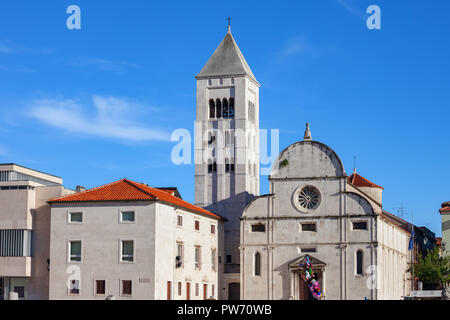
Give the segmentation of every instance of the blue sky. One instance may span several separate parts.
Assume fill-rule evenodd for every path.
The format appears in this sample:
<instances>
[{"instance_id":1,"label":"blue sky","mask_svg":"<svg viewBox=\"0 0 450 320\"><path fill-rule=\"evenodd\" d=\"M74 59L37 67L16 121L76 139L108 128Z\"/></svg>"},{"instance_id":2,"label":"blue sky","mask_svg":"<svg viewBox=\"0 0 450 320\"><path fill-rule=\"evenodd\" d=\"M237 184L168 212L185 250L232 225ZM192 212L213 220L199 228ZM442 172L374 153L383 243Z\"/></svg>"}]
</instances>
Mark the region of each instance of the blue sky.
<instances>
[{"instance_id":1,"label":"blue sky","mask_svg":"<svg viewBox=\"0 0 450 320\"><path fill-rule=\"evenodd\" d=\"M77 185L93 187L125 177L156 186L177 186L185 200L194 201L194 165L175 166L170 160L171 149L176 144L167 139L175 128L193 129L195 113L195 77L226 33L226 17L231 14L233 35L260 84L260 126L267 129L280 128L280 150L302 138L306 121L310 121L313 139L324 142L334 149L341 158L348 174L352 172L354 155L360 174L385 188L383 199L384 209L395 213L402 204L418 225L428 225L436 234L441 235L439 208L442 202L450 200L450 132L449 128L450 106L450 26L448 1L380 1L376 0L280 1L85 1L15 1L2 2L0 15L0 163L13 162L63 177L66 187L73 188ZM376 3L381 9L381 30L369 30L366 26L366 7ZM82 30L68 30L66 8L72 4L81 6ZM261 193L268 193L267 176L261 176Z\"/></svg>"}]
</instances>

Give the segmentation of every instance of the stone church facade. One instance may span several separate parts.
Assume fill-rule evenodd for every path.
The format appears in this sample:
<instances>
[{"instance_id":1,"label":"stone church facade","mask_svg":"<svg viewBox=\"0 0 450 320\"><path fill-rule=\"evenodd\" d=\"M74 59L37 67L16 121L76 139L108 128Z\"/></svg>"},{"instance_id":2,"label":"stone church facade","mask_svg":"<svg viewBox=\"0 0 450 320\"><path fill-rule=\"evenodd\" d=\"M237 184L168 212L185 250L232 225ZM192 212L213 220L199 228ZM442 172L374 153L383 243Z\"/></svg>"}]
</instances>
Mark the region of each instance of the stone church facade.
<instances>
[{"instance_id":1,"label":"stone church facade","mask_svg":"<svg viewBox=\"0 0 450 320\"><path fill-rule=\"evenodd\" d=\"M407 249L410 233L402 228L391 216L382 210L382 188L355 173L348 178L339 156L327 145L312 140L308 126L304 139L289 146L280 154L269 177L270 193L259 197L259 84L228 29L226 36L197 76L197 97L195 147L195 204L225 217L224 232L219 252L223 265L219 282L219 299L310 299L309 290L302 279L299 265L308 257L316 271L325 299L399 299L409 293L409 279L406 270L410 255Z\"/></svg>"},{"instance_id":2,"label":"stone church facade","mask_svg":"<svg viewBox=\"0 0 450 320\"><path fill-rule=\"evenodd\" d=\"M310 299L309 291L299 266L307 256L316 272L325 299L341 300L384 299L400 299L409 293L409 282L407 272L409 258L408 245L410 234L394 223L387 214L383 213L381 203L383 189L355 173L348 178L339 156L329 147L320 142L311 140L306 134L305 140L294 143L281 152L273 167L270 177L270 193L257 198L248 205L243 214L241 224L241 299Z\"/></svg>"}]
</instances>

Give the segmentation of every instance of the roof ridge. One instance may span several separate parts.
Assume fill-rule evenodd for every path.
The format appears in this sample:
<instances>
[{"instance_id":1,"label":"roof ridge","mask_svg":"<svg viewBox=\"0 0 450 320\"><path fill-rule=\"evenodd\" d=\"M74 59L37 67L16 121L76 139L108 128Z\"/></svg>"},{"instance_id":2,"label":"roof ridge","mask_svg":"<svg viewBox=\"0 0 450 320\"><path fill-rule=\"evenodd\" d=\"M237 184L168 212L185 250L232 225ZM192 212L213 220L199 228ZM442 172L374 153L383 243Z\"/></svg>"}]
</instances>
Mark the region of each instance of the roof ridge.
<instances>
[{"instance_id":1,"label":"roof ridge","mask_svg":"<svg viewBox=\"0 0 450 320\"><path fill-rule=\"evenodd\" d=\"M122 179L115 181L111 182L107 184L95 187L79 192L75 192L75 193L49 199L47 202L51 202L56 199L61 200L67 197L70 197L76 195L86 194L112 185L120 182L126 180L126 178L122 178Z\"/></svg>"},{"instance_id":2,"label":"roof ridge","mask_svg":"<svg viewBox=\"0 0 450 320\"><path fill-rule=\"evenodd\" d=\"M140 187L134 184L142 184L140 183L129 180L125 178L125 179L122 180L127 183L133 187L144 193L149 196L155 199L156 200L158 200L158 197L144 190Z\"/></svg>"}]
</instances>

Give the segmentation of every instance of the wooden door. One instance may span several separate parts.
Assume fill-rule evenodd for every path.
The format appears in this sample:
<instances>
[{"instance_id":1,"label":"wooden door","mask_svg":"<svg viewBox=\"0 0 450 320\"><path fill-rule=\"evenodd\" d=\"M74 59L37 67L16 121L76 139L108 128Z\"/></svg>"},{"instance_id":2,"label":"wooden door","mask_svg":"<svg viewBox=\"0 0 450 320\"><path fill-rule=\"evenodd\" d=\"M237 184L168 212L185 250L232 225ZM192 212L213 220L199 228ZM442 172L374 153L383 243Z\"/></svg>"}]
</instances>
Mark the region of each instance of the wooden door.
<instances>
[{"instance_id":1,"label":"wooden door","mask_svg":"<svg viewBox=\"0 0 450 320\"><path fill-rule=\"evenodd\" d=\"M186 300L190 300L190 284L192 283L188 282L186 284Z\"/></svg>"},{"instance_id":2,"label":"wooden door","mask_svg":"<svg viewBox=\"0 0 450 320\"><path fill-rule=\"evenodd\" d=\"M167 300L171 300L171 281L167 281Z\"/></svg>"},{"instance_id":3,"label":"wooden door","mask_svg":"<svg viewBox=\"0 0 450 320\"><path fill-rule=\"evenodd\" d=\"M203 284L203 298L205 301L208 297L207 296L207 284Z\"/></svg>"},{"instance_id":4,"label":"wooden door","mask_svg":"<svg viewBox=\"0 0 450 320\"><path fill-rule=\"evenodd\" d=\"M240 283L229 283L228 292L228 300L240 300Z\"/></svg>"},{"instance_id":5,"label":"wooden door","mask_svg":"<svg viewBox=\"0 0 450 320\"><path fill-rule=\"evenodd\" d=\"M310 291L308 287L307 282L302 279L302 277L299 277L299 300L309 300Z\"/></svg>"}]
</instances>

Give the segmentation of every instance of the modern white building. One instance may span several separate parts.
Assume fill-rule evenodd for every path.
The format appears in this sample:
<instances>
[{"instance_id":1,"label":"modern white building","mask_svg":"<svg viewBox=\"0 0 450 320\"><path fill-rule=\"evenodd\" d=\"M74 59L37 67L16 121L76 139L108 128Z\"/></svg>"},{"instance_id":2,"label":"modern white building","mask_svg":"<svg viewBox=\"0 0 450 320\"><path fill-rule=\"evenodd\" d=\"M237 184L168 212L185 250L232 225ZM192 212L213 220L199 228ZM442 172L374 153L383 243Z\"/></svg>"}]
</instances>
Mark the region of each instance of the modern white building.
<instances>
[{"instance_id":1,"label":"modern white building","mask_svg":"<svg viewBox=\"0 0 450 320\"><path fill-rule=\"evenodd\" d=\"M162 189L152 188L144 184L124 179L106 185L71 195L49 200L51 206L49 299L104 299L111 295L118 299L152 299L156 300L175 299L217 299L219 290L219 274L222 268L219 259L221 248L219 239L223 219L219 216L182 200L173 189Z\"/></svg>"},{"instance_id":2,"label":"modern white building","mask_svg":"<svg viewBox=\"0 0 450 320\"><path fill-rule=\"evenodd\" d=\"M48 299L49 277L48 267L50 232L50 207L46 202L49 198L63 196L74 192L63 187L61 178L45 173L34 170L15 164L0 164L0 300L7 299L10 292L18 292L18 299Z\"/></svg>"},{"instance_id":3,"label":"modern white building","mask_svg":"<svg viewBox=\"0 0 450 320\"><path fill-rule=\"evenodd\" d=\"M352 299L399 299L409 294L410 282L407 270L410 254L408 247L410 233L388 214L382 211L382 194L383 188L354 173L348 178L339 156L329 147L322 143L312 140L308 128L304 140L294 143L281 152L274 165L270 177L270 193L257 198L246 207L241 220L241 299L312 299L302 274L300 265L308 257L313 265L325 299L341 300Z\"/></svg>"}]
</instances>

